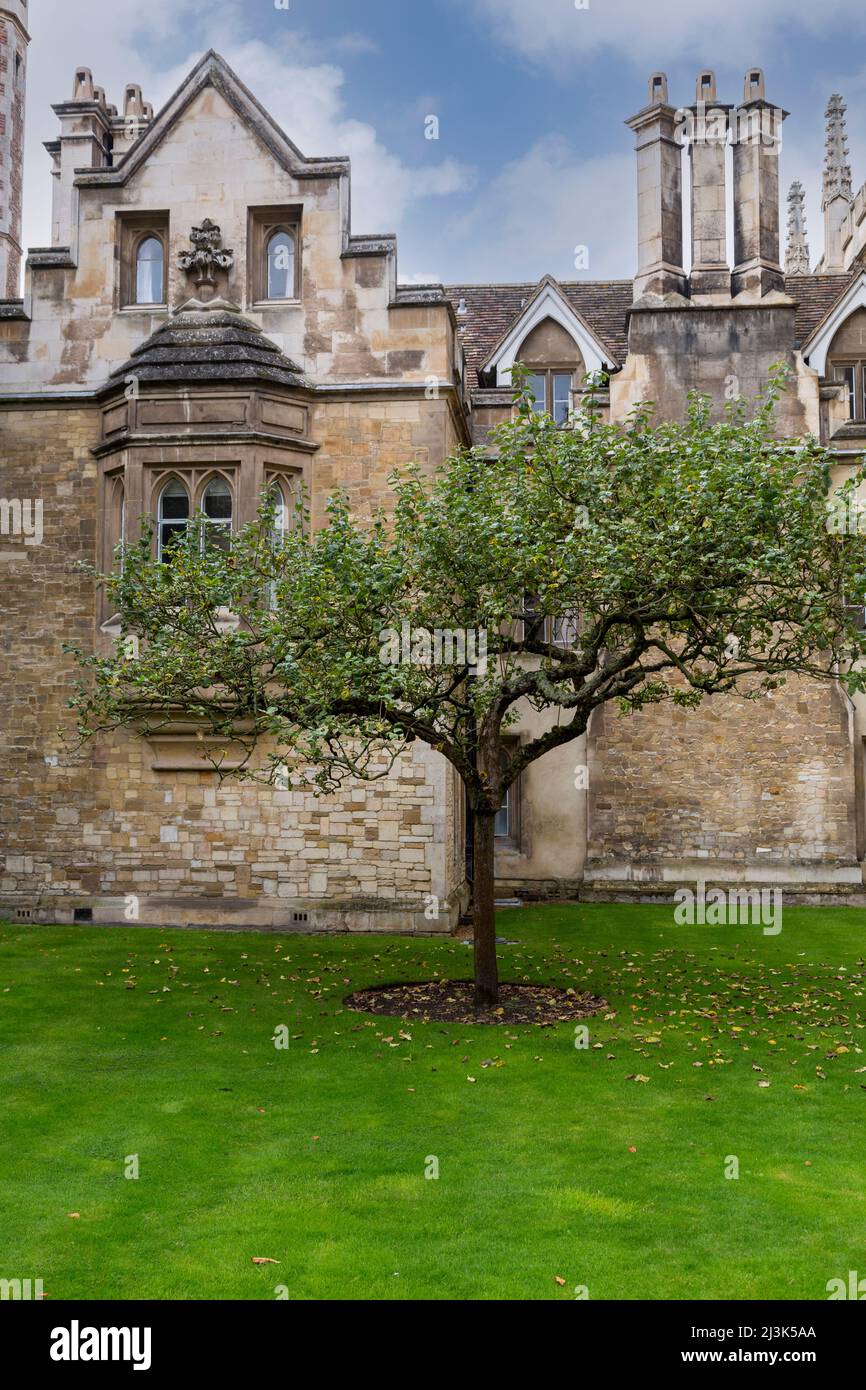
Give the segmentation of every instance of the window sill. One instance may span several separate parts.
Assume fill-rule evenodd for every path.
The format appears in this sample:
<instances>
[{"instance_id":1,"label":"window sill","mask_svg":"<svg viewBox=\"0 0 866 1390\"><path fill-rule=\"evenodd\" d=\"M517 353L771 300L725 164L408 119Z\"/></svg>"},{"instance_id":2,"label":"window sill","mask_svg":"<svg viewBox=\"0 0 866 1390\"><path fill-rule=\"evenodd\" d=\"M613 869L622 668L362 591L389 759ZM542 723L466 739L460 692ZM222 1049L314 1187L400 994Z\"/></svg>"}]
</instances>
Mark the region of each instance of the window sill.
<instances>
[{"instance_id":1,"label":"window sill","mask_svg":"<svg viewBox=\"0 0 866 1390\"><path fill-rule=\"evenodd\" d=\"M857 438L862 438L866 437L866 419L860 420L847 420L844 424L836 428L831 437L834 439Z\"/></svg>"},{"instance_id":2,"label":"window sill","mask_svg":"<svg viewBox=\"0 0 866 1390\"><path fill-rule=\"evenodd\" d=\"M284 299L268 299L255 301L250 307L253 310L258 311L273 308L302 307L302 301L298 298L288 298Z\"/></svg>"},{"instance_id":3,"label":"window sill","mask_svg":"<svg viewBox=\"0 0 866 1390\"><path fill-rule=\"evenodd\" d=\"M499 853L513 855L521 855L523 852L518 841L510 836L504 836L496 835L494 838L494 853Z\"/></svg>"},{"instance_id":4,"label":"window sill","mask_svg":"<svg viewBox=\"0 0 866 1390\"><path fill-rule=\"evenodd\" d=\"M138 314L166 314L168 311L168 304L162 303L149 305L136 303L121 306L118 312L125 315Z\"/></svg>"}]
</instances>

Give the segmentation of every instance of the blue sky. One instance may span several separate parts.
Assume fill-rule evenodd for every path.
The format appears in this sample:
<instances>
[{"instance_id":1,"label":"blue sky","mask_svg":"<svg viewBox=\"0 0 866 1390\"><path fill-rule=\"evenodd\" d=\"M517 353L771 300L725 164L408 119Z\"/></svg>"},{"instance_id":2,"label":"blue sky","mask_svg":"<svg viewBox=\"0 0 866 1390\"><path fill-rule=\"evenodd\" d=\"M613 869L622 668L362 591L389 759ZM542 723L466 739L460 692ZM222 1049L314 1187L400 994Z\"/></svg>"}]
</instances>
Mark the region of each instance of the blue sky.
<instances>
[{"instance_id":1,"label":"blue sky","mask_svg":"<svg viewBox=\"0 0 866 1390\"><path fill-rule=\"evenodd\" d=\"M350 154L354 163L353 220L355 232L397 231L400 238L400 279L462 281L535 280L545 273L575 279L574 246L589 248L588 278L628 277L635 269L633 138L623 122L644 104L649 72L668 71L673 105L693 101L695 74L706 65L717 70L720 100L738 101L747 65L765 68L768 98L789 111L782 157L783 191L794 177L805 183L812 261L821 254L820 196L824 111L828 94L839 89L846 99L855 190L866 176L866 5L856 0L728 0L719 7L701 0L456 0L289 0L288 10L264 0L32 0L25 214L25 244L42 246L50 240L50 164L40 142L56 134L50 103L69 97L75 66L87 65L115 103L127 81L141 81L146 98L161 104L206 47L217 47L307 154ZM439 118L439 140L425 140L425 117Z\"/></svg>"}]
</instances>

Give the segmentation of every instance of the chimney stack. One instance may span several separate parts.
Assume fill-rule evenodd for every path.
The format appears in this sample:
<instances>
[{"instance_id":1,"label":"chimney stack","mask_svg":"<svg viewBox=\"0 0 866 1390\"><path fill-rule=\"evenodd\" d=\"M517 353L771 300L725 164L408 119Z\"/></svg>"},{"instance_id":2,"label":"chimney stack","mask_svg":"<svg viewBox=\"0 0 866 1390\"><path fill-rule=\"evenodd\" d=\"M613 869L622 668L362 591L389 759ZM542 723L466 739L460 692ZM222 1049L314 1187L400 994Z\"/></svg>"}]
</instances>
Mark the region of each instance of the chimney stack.
<instances>
[{"instance_id":1,"label":"chimney stack","mask_svg":"<svg viewBox=\"0 0 866 1390\"><path fill-rule=\"evenodd\" d=\"M61 129L59 138L44 145L54 160L53 230L53 245L75 248L77 238L78 192L75 186L75 168L98 168L108 166L111 160L111 117L102 88L94 86L92 75L89 69L82 67L75 71L72 99L52 106L60 121Z\"/></svg>"},{"instance_id":2,"label":"chimney stack","mask_svg":"<svg viewBox=\"0 0 866 1390\"><path fill-rule=\"evenodd\" d=\"M689 280L692 296L730 294L731 282L726 249L726 149L728 133L728 106L718 105L715 74L706 69L698 76L696 86L696 104L691 110L692 117L689 144L691 183L691 228L692 262Z\"/></svg>"},{"instance_id":3,"label":"chimney stack","mask_svg":"<svg viewBox=\"0 0 866 1390\"><path fill-rule=\"evenodd\" d=\"M682 264L682 199L681 148L675 127L677 113L668 103L668 83L665 73L654 73L650 79L648 105L626 123L635 132L637 165L639 263L634 283L635 300L647 295L686 294L686 279Z\"/></svg>"},{"instance_id":4,"label":"chimney stack","mask_svg":"<svg viewBox=\"0 0 866 1390\"><path fill-rule=\"evenodd\" d=\"M136 83L128 83L124 90L123 112L121 116L116 115L112 121L113 153L113 160L116 164L146 132L153 120L153 109L150 103L144 102L140 85Z\"/></svg>"},{"instance_id":5,"label":"chimney stack","mask_svg":"<svg viewBox=\"0 0 866 1390\"><path fill-rule=\"evenodd\" d=\"M782 123L787 113L766 102L763 71L750 67L745 77L743 105L731 114L734 192L734 266L732 274L732 294L758 290L761 295L784 288L784 277L780 262L779 205L779 157Z\"/></svg>"}]
</instances>

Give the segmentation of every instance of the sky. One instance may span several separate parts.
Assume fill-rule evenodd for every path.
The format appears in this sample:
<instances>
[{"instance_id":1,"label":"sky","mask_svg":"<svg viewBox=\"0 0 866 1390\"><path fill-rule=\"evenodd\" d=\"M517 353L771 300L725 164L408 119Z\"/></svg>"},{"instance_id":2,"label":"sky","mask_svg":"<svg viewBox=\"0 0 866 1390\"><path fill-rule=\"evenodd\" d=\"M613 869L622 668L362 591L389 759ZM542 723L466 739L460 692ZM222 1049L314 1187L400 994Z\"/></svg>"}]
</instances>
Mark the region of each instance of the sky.
<instances>
[{"instance_id":1,"label":"sky","mask_svg":"<svg viewBox=\"0 0 866 1390\"><path fill-rule=\"evenodd\" d=\"M352 159L354 233L398 233L400 281L453 283L535 281L548 272L560 279L629 278L636 268L634 139L624 122L645 104L649 74L666 71L674 107L693 102L696 76L705 66L716 70L719 101L739 102L746 67L763 67L768 100L788 111L782 150L782 244L784 248L784 191L798 178L807 191L807 221L813 265L823 251L820 197L826 99L838 90L848 102L848 130L855 191L866 178L866 7L861 0L620 0L31 0L24 217L25 247L50 244L50 160L41 144L58 133L51 104L70 98L75 67L86 66L117 106L127 82L139 82L157 111L206 49L217 48L307 156L348 154Z\"/></svg>"}]
</instances>

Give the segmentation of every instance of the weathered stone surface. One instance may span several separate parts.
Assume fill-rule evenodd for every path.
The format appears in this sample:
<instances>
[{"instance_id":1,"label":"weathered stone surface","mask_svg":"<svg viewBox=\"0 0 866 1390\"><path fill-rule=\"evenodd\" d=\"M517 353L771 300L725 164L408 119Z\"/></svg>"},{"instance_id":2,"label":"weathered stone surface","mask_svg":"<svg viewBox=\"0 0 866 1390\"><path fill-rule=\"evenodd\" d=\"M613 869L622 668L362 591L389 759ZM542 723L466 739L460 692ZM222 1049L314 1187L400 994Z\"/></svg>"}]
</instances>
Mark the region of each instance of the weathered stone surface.
<instances>
[{"instance_id":1,"label":"weathered stone surface","mask_svg":"<svg viewBox=\"0 0 866 1390\"><path fill-rule=\"evenodd\" d=\"M652 707L638 714L623 717L608 709L596 716L590 738L588 836L587 864L595 878L623 873L640 880L650 866L711 874L722 863L748 875L756 870L787 879L794 866L808 866L815 878L838 868L856 868L858 859L854 764L855 736L852 706L837 688L797 679L760 702L720 696L708 698L698 710L683 712L672 706Z\"/></svg>"},{"instance_id":2,"label":"weathered stone surface","mask_svg":"<svg viewBox=\"0 0 866 1390\"><path fill-rule=\"evenodd\" d=\"M157 120L132 84L123 118L113 115L86 70L77 72L75 98L56 107L54 245L30 253L26 300L14 286L0 305L0 496L43 503L43 543L0 536L4 716L0 721L0 912L31 911L34 921L71 920L82 909L98 920L285 930L448 930L466 901L465 818L461 789L440 757L416 748L380 782L324 798L225 781L200 767L188 728L148 742L124 733L77 750L62 742L74 669L63 642L89 647L112 640L110 618L77 563L111 564L117 483L124 482L128 539L173 472L197 495L216 469L232 483L238 524L254 516L266 477L309 489L312 526L324 525L326 496L340 487L359 515L391 500L390 474L413 461L429 472L472 437L480 444L511 409L510 392L477 374L539 287L396 285L396 239L350 233L347 160L304 158L217 56L208 53ZM514 793L512 832L496 856L500 893L543 898L573 895L664 897L678 881L748 879L782 885L790 896L852 901L862 883L864 710L828 688L794 683L763 704L712 699L697 713L655 708L627 720L605 712L582 739L532 765ZM640 259L635 282L570 283L566 299L613 370L603 416L622 423L637 400L654 400L659 419L682 418L690 389L708 392L718 413L732 395L756 396L780 359L794 374L779 417L784 432L822 434L840 448L840 479L866 427L846 420L845 392L804 362L801 350L848 284L844 277L798 275L786 295L761 293L774 279L774 154L743 157L736 166L737 254L752 291L732 297L724 264L724 173L717 151L695 156L692 225L697 272L688 286L682 268L681 161L665 80L657 73L647 106L636 118ZM166 219L167 305L148 308L121 302L122 228L154 208ZM298 300L262 302L255 293L256 218L278 208L299 230ZM215 269L216 303L195 305L177 255L209 214L235 255ZM587 361L566 325L547 318L517 350L544 370ZM847 266L866 235L866 194L861 191L840 234ZM857 306L833 346L857 356L862 335ZM513 737L536 734L547 721L523 709ZM125 116L141 120L140 136L130 138Z\"/></svg>"}]
</instances>

